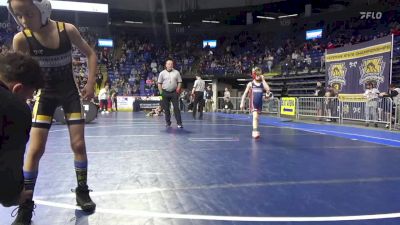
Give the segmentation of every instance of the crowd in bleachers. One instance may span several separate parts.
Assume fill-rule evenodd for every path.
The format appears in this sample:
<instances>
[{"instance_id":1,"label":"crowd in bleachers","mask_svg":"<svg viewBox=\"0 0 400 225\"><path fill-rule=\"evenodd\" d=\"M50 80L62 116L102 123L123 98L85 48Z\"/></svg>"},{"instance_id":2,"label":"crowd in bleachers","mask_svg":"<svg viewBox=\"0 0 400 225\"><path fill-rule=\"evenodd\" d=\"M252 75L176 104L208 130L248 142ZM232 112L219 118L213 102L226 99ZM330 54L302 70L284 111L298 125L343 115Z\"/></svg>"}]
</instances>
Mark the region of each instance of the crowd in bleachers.
<instances>
[{"instance_id":1,"label":"crowd in bleachers","mask_svg":"<svg viewBox=\"0 0 400 225\"><path fill-rule=\"evenodd\" d=\"M175 44L172 48L168 48L164 45L156 44L145 40L141 40L127 36L124 36L119 39L121 48L119 52L120 56L113 60L108 60L107 68L109 80L113 87L117 89L119 94L123 94L132 95L139 94L148 96L157 94L157 81L158 73L164 69L164 64L167 58L174 58L175 68L182 73L193 70L192 68L195 58L190 52L191 47L191 42L187 41L182 44L180 43Z\"/></svg>"},{"instance_id":2,"label":"crowd in bleachers","mask_svg":"<svg viewBox=\"0 0 400 225\"><path fill-rule=\"evenodd\" d=\"M350 19L326 24L322 20L320 25L324 28L324 38L306 41L301 41L294 39L283 40L277 45L260 34L244 31L232 36L218 38L218 47L214 49L209 47L202 49L199 41L192 38L177 41L173 40L173 45L169 47L164 43L156 43L145 38L134 37L126 35L119 35L113 38L116 48L112 50L105 48L96 48L96 41L99 35L87 33L83 33L84 38L97 50L100 67L97 72L96 84L98 90L106 83L120 95L144 95L149 96L157 94L157 76L164 68L165 59L170 58L175 59L175 69L183 73L195 70L201 74L219 75L240 74L249 74L252 67L256 65L261 67L266 72L274 72L288 77L296 74L310 73L310 71L320 71L324 69L324 50L343 46L355 44L392 34L399 36L400 32L399 16L394 12L387 12L382 20L361 20L355 17ZM86 84L88 74L86 57L77 50L73 48L74 72L78 86L82 88ZM9 28L0 31L0 54L8 52L11 45L12 36L16 31ZM305 32L305 28L299 29L294 26L297 34ZM400 47L395 48L395 54L400 53ZM296 87L301 88L302 84Z\"/></svg>"},{"instance_id":3,"label":"crowd in bleachers","mask_svg":"<svg viewBox=\"0 0 400 225\"><path fill-rule=\"evenodd\" d=\"M288 75L292 73L296 74L301 71L324 70L324 55L325 49L330 49L340 47L347 45L352 45L393 34L396 36L400 35L400 31L399 16L389 11L382 20L361 20L355 17L345 21L337 21L325 25L322 20L320 25L324 27L324 36L327 38L297 42L293 39L283 40L278 47L270 47L275 45L271 43L267 43L265 39L260 37L260 34L250 34L247 32L242 32L230 39L225 37L221 42L219 48L215 49L206 48L200 62L200 66L202 74L216 74L220 75L233 74L249 74L252 67L256 65L260 66L267 72L277 71L281 74ZM305 30L299 29L295 34L305 33Z\"/></svg>"},{"instance_id":4,"label":"crowd in bleachers","mask_svg":"<svg viewBox=\"0 0 400 225\"><path fill-rule=\"evenodd\" d=\"M8 27L6 28L0 28L0 54L5 54L10 51L10 48L12 44L12 40L14 33L15 35L16 29L15 31L12 27Z\"/></svg>"}]
</instances>

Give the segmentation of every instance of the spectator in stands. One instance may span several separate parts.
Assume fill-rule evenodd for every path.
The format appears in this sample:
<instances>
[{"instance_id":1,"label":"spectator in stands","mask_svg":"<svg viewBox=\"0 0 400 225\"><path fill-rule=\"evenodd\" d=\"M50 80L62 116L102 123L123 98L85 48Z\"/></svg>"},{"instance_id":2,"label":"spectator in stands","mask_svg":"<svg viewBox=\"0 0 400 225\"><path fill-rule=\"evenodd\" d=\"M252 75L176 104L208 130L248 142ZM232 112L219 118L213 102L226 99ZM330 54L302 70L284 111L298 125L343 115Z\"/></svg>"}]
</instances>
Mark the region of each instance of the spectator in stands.
<instances>
[{"instance_id":1,"label":"spectator in stands","mask_svg":"<svg viewBox=\"0 0 400 225\"><path fill-rule=\"evenodd\" d=\"M100 70L98 70L96 77L96 81L97 89L101 89L101 85L103 81L103 76Z\"/></svg>"},{"instance_id":2,"label":"spectator in stands","mask_svg":"<svg viewBox=\"0 0 400 225\"><path fill-rule=\"evenodd\" d=\"M295 65L300 55L297 50L296 51L292 53L291 60L292 58L292 64L294 64Z\"/></svg>"},{"instance_id":3,"label":"spectator in stands","mask_svg":"<svg viewBox=\"0 0 400 225\"><path fill-rule=\"evenodd\" d=\"M396 24L398 25L396 26L391 29L391 34L393 34L395 36L400 36L400 24Z\"/></svg>"},{"instance_id":4,"label":"spectator in stands","mask_svg":"<svg viewBox=\"0 0 400 225\"><path fill-rule=\"evenodd\" d=\"M366 114L366 125L368 128L370 120L374 121L374 126L378 128L378 124L376 122L378 118L377 117L378 100L379 96L379 91L378 89L374 87L372 83L367 83L366 86L366 90L364 94L364 96L366 99L365 116Z\"/></svg>"},{"instance_id":5,"label":"spectator in stands","mask_svg":"<svg viewBox=\"0 0 400 225\"><path fill-rule=\"evenodd\" d=\"M272 71L272 69L274 58L271 54L268 54L267 58L267 62L268 72L271 73Z\"/></svg>"},{"instance_id":6,"label":"spectator in stands","mask_svg":"<svg viewBox=\"0 0 400 225\"><path fill-rule=\"evenodd\" d=\"M335 46L330 40L327 45L327 49L331 49L335 48ZM355 37L354 40L352 38L354 44L355 42Z\"/></svg>"},{"instance_id":7,"label":"spectator in stands","mask_svg":"<svg viewBox=\"0 0 400 225\"><path fill-rule=\"evenodd\" d=\"M303 70L304 66L304 53L300 53L300 55L299 53L296 60L295 61L295 65L294 63L295 69L295 74L297 75L299 71Z\"/></svg>"},{"instance_id":8,"label":"spectator in stands","mask_svg":"<svg viewBox=\"0 0 400 225\"><path fill-rule=\"evenodd\" d=\"M155 60L153 59L150 65L151 69L153 73L157 73L157 64Z\"/></svg>"},{"instance_id":9,"label":"spectator in stands","mask_svg":"<svg viewBox=\"0 0 400 225\"><path fill-rule=\"evenodd\" d=\"M322 55L320 61L320 66L318 72L323 71L325 67L325 55Z\"/></svg>"},{"instance_id":10,"label":"spectator in stands","mask_svg":"<svg viewBox=\"0 0 400 225\"><path fill-rule=\"evenodd\" d=\"M284 75L288 76L292 67L292 60L290 55L287 55L287 57L285 61L283 62L282 67L282 75Z\"/></svg>"},{"instance_id":11,"label":"spectator in stands","mask_svg":"<svg viewBox=\"0 0 400 225\"><path fill-rule=\"evenodd\" d=\"M1 46L0 51L0 55L6 55L9 51L8 47L6 45L2 45L4 46Z\"/></svg>"},{"instance_id":12,"label":"spectator in stands","mask_svg":"<svg viewBox=\"0 0 400 225\"><path fill-rule=\"evenodd\" d=\"M305 66L306 69L309 74L312 68L312 60L309 54L307 54L304 60Z\"/></svg>"}]
</instances>

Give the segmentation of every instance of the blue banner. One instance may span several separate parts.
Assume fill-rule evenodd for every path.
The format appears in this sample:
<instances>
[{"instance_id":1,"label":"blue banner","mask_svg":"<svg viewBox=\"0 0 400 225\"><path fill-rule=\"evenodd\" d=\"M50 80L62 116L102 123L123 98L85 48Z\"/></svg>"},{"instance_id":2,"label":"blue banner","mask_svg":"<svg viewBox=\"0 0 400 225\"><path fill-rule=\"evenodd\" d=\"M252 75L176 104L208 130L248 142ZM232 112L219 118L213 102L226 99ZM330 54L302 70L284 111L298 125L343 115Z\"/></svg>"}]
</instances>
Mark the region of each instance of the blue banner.
<instances>
[{"instance_id":1,"label":"blue banner","mask_svg":"<svg viewBox=\"0 0 400 225\"><path fill-rule=\"evenodd\" d=\"M327 75L326 79L327 83L336 89L341 93L351 94L362 93L365 91L365 87L367 83L372 83L382 92L388 90L390 84L391 64L392 40L392 36L388 36L382 38L354 45L328 50L325 58Z\"/></svg>"}]
</instances>

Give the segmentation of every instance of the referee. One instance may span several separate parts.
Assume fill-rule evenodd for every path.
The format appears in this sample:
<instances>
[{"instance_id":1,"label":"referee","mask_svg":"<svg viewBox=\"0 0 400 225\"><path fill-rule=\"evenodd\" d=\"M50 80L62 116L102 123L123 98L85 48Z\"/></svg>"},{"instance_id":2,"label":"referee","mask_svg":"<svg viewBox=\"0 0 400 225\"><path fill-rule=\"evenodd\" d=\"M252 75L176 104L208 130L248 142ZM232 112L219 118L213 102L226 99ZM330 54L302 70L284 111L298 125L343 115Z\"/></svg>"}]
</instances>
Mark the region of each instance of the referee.
<instances>
[{"instance_id":1,"label":"referee","mask_svg":"<svg viewBox=\"0 0 400 225\"><path fill-rule=\"evenodd\" d=\"M182 80L181 76L179 72L173 68L173 60L170 59L166 61L166 69L162 71L159 75L158 80L158 87L160 94L162 97L162 101L161 103L165 113L166 126L169 127L171 126L171 122L170 103L172 102L174 110L174 114L179 128L183 128L180 111L178 102L179 100L179 93L181 89Z\"/></svg>"},{"instance_id":2,"label":"referee","mask_svg":"<svg viewBox=\"0 0 400 225\"><path fill-rule=\"evenodd\" d=\"M199 119L202 120L203 116L204 96L205 87L205 83L200 76L201 75L196 75L196 80L193 87L192 92L193 97L194 95L193 110L193 119L196 119L196 113L198 110L199 114Z\"/></svg>"}]
</instances>

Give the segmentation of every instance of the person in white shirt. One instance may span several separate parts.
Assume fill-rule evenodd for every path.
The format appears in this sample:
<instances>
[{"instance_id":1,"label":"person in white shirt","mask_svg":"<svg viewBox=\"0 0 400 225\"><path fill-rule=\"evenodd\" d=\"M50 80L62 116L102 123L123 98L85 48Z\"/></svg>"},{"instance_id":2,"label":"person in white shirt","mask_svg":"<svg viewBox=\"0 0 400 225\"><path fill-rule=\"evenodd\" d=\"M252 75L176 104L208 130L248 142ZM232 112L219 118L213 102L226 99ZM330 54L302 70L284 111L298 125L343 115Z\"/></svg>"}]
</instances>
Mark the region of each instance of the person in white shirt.
<instances>
[{"instance_id":1,"label":"person in white shirt","mask_svg":"<svg viewBox=\"0 0 400 225\"><path fill-rule=\"evenodd\" d=\"M153 60L150 65L150 66L152 69L156 68L157 70L157 63Z\"/></svg>"},{"instance_id":2,"label":"person in white shirt","mask_svg":"<svg viewBox=\"0 0 400 225\"><path fill-rule=\"evenodd\" d=\"M372 83L367 83L365 93L363 94L366 99L365 113L366 119L366 125L368 128L370 120L371 121L373 121L375 127L378 127L378 124L376 122L378 118L377 117L377 112L379 95L380 93L378 89L374 87Z\"/></svg>"},{"instance_id":3,"label":"person in white shirt","mask_svg":"<svg viewBox=\"0 0 400 225\"><path fill-rule=\"evenodd\" d=\"M100 90L98 96L99 102L100 100L100 105L101 113L105 113L104 112L108 113L108 105L109 91L109 87L108 85L104 85L106 86Z\"/></svg>"},{"instance_id":4,"label":"person in white shirt","mask_svg":"<svg viewBox=\"0 0 400 225\"><path fill-rule=\"evenodd\" d=\"M205 85L205 81L201 79L201 76L197 74L196 76L196 80L193 87L192 92L192 96L194 96L193 111L193 119L196 119L196 113L198 110L199 114L199 119L201 120L203 119L203 115L204 97Z\"/></svg>"},{"instance_id":5,"label":"person in white shirt","mask_svg":"<svg viewBox=\"0 0 400 225\"><path fill-rule=\"evenodd\" d=\"M267 62L268 70L269 73L272 72L272 67L274 58L270 53L267 58Z\"/></svg>"}]
</instances>

